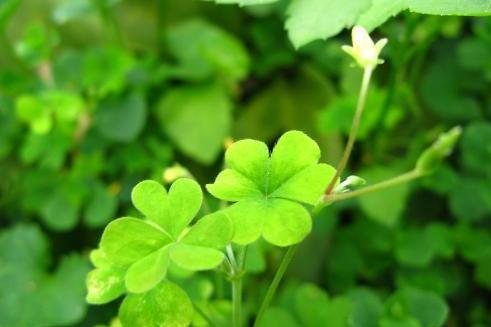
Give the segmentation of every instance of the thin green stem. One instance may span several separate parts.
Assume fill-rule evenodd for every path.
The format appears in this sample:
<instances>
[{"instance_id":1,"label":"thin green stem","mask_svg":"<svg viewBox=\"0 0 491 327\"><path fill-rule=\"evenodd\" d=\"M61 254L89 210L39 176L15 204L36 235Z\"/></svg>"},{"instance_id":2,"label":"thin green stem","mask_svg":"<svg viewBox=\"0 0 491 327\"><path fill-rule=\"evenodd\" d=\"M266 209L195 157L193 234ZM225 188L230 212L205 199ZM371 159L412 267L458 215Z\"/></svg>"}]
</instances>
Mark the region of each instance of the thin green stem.
<instances>
[{"instance_id":1,"label":"thin green stem","mask_svg":"<svg viewBox=\"0 0 491 327\"><path fill-rule=\"evenodd\" d=\"M354 146L358 132L361 121L362 115L365 107L368 90L372 74L374 67L367 66L364 70L362 82L359 94L357 106L353 120L347 143L344 150L342 157L337 167L335 175L326 190L325 194L328 195L332 192L335 186L337 181L343 172L347 164Z\"/></svg>"},{"instance_id":2,"label":"thin green stem","mask_svg":"<svg viewBox=\"0 0 491 327\"><path fill-rule=\"evenodd\" d=\"M247 247L239 247L237 257L234 253L232 246L228 245L226 248L227 256L230 263L231 268L231 272L232 294L232 321L234 327L242 327L242 282L245 259L247 251Z\"/></svg>"},{"instance_id":3,"label":"thin green stem","mask_svg":"<svg viewBox=\"0 0 491 327\"><path fill-rule=\"evenodd\" d=\"M279 267L275 274L274 278L267 291L257 315L253 326L258 327L260 322L264 315L271 302L282 279L287 269L295 254L299 244L295 244L297 245L290 246L283 257L283 258Z\"/></svg>"},{"instance_id":4,"label":"thin green stem","mask_svg":"<svg viewBox=\"0 0 491 327\"><path fill-rule=\"evenodd\" d=\"M423 176L421 172L417 170L413 170L398 176L391 179L386 180L361 189L345 193L335 194L328 195L326 199L326 202L330 203L354 198L395 186L404 183L414 180Z\"/></svg>"},{"instance_id":5,"label":"thin green stem","mask_svg":"<svg viewBox=\"0 0 491 327\"><path fill-rule=\"evenodd\" d=\"M237 277L232 279L232 291L233 313L233 326L236 327L241 327L242 317L242 279L241 277Z\"/></svg>"}]
</instances>

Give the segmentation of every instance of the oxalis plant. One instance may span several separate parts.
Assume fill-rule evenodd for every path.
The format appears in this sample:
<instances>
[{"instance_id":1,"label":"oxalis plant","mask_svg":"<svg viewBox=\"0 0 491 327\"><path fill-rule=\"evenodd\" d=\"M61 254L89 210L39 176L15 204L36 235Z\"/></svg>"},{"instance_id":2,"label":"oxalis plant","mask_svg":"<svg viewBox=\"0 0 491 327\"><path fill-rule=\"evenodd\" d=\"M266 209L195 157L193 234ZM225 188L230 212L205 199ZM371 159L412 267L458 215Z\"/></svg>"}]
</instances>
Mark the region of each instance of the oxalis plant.
<instances>
[{"instance_id":1,"label":"oxalis plant","mask_svg":"<svg viewBox=\"0 0 491 327\"><path fill-rule=\"evenodd\" d=\"M342 47L364 71L357 107L348 140L342 157L336 168L319 161L321 154L317 143L301 131L289 131L281 136L271 152L264 142L247 139L233 143L225 152L225 168L206 189L214 197L229 205L218 211L196 218L203 204L203 194L200 185L191 178L177 178L167 191L159 182L148 180L139 183L132 189L132 202L143 218L125 217L116 219L106 226L98 248L89 255L95 268L87 276L87 301L92 304L104 304L123 296L116 325L129 326L189 326L196 314L210 326L218 325L191 299L182 288L172 281L173 271L196 271L216 270L218 274L224 274L231 284L232 315L231 320L234 327L246 325L242 312L242 282L246 272L244 268L248 247L261 239L275 246L287 249L255 317L254 325L258 327L298 246L311 231L313 214L319 209L337 202L359 196L418 178L431 173L441 160L450 153L460 134L460 128L456 127L440 136L434 144L422 153L413 170L377 184L359 187L365 180L352 175L342 181L343 171L350 157L361 121L371 77L376 67L383 62L378 56L388 40L384 39L374 43L363 27L355 26L352 32L353 45Z\"/></svg>"}]
</instances>

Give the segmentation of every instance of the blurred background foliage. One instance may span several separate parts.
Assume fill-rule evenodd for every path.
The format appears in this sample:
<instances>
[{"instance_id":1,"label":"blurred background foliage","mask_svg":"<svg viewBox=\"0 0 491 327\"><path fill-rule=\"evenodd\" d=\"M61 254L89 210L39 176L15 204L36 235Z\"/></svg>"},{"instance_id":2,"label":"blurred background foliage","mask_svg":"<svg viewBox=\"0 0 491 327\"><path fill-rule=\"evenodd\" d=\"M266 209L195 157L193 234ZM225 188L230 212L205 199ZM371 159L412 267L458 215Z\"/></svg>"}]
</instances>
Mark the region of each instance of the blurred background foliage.
<instances>
[{"instance_id":1,"label":"blurred background foliage","mask_svg":"<svg viewBox=\"0 0 491 327\"><path fill-rule=\"evenodd\" d=\"M224 145L235 139L254 138L273 144L282 132L292 129L304 130L321 144L324 162L337 163L354 111L361 73L340 50L340 45L350 43L347 32L325 41L315 41L295 51L283 27L285 2L242 8L189 0L142 1L132 0L4 0L0 2L0 297L0 326L89 326L108 324L117 314L117 304L89 308L85 303L85 275L89 269L88 251L96 246L103 227L112 219L131 213L129 193L136 182L149 177L162 182L165 169L177 163L187 167L202 185L212 180L220 168ZM328 207L315 218L313 232L299 250L278 298L266 315L263 326L323 326L380 327L491 326L491 34L491 19L426 16L405 12L376 29L375 38L388 37L390 41L382 56L387 62L377 70L349 173L365 177L370 183L392 177L413 167L419 153L442 131L460 123L465 131L455 154L431 176L417 182ZM229 325L229 289L213 274L188 275L174 271L175 278L214 320ZM283 252L259 243L248 252L245 296L247 316L255 312ZM196 316L195 326L208 325Z\"/></svg>"}]
</instances>

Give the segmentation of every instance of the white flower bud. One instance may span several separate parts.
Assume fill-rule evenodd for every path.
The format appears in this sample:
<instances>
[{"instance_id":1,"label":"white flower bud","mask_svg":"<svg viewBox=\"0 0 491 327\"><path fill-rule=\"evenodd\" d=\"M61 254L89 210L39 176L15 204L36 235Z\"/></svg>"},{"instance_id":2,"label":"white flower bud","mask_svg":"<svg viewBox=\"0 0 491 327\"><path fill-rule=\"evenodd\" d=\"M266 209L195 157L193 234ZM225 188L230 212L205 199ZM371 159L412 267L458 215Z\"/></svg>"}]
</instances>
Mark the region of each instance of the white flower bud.
<instances>
[{"instance_id":1,"label":"white flower bud","mask_svg":"<svg viewBox=\"0 0 491 327\"><path fill-rule=\"evenodd\" d=\"M361 26L354 26L352 30L352 40L353 46L342 46L342 50L343 50L355 59L356 62L363 68L373 68L377 65L383 63L383 60L379 59L379 55L381 51L388 41L386 38L382 39L375 43L373 41L366 30Z\"/></svg>"}]
</instances>

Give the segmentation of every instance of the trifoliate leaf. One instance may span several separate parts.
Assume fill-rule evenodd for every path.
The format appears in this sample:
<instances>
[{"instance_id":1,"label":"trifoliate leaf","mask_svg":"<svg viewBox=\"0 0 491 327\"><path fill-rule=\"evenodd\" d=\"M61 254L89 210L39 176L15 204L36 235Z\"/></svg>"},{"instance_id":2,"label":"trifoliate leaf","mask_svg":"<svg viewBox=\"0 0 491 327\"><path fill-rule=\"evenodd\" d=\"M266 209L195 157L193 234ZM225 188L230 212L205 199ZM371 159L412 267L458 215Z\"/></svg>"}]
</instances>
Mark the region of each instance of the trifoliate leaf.
<instances>
[{"instance_id":1,"label":"trifoliate leaf","mask_svg":"<svg viewBox=\"0 0 491 327\"><path fill-rule=\"evenodd\" d=\"M193 219L200 209L203 198L201 187L194 180L186 178L182 178L175 181L170 188L168 199L171 210L171 217L172 221L164 227L176 238Z\"/></svg>"},{"instance_id":2,"label":"trifoliate leaf","mask_svg":"<svg viewBox=\"0 0 491 327\"><path fill-rule=\"evenodd\" d=\"M206 270L212 269L220 265L224 258L224 254L216 249L179 243L174 245L170 248L170 259L180 267L193 271Z\"/></svg>"},{"instance_id":3,"label":"trifoliate leaf","mask_svg":"<svg viewBox=\"0 0 491 327\"><path fill-rule=\"evenodd\" d=\"M135 262L128 270L125 276L125 286L128 291L134 293L143 293L151 289L161 281L165 276L169 262L169 251L168 247L164 247L159 250L154 252L143 258Z\"/></svg>"},{"instance_id":4,"label":"trifoliate leaf","mask_svg":"<svg viewBox=\"0 0 491 327\"><path fill-rule=\"evenodd\" d=\"M137 218L126 217L114 220L107 226L102 236L100 245L102 250L107 256L111 262L120 265L126 265L131 264L138 260L143 258L151 253L172 242L171 237L158 227Z\"/></svg>"},{"instance_id":5,"label":"trifoliate leaf","mask_svg":"<svg viewBox=\"0 0 491 327\"><path fill-rule=\"evenodd\" d=\"M150 291L142 294L131 294L126 297L121 306L119 312L119 317L123 327L144 326L173 327L185 327L189 325L192 319L193 313L192 303L184 291L174 284L167 281L166 280Z\"/></svg>"},{"instance_id":6,"label":"trifoliate leaf","mask_svg":"<svg viewBox=\"0 0 491 327\"><path fill-rule=\"evenodd\" d=\"M186 178L180 178L173 183L168 194L164 187L159 183L154 181L148 180L141 182L135 186L132 192L132 200L136 208L148 218L159 225L175 239L191 221L200 209L202 201L202 192L200 186L193 180Z\"/></svg>"},{"instance_id":7,"label":"trifoliate leaf","mask_svg":"<svg viewBox=\"0 0 491 327\"><path fill-rule=\"evenodd\" d=\"M203 246L218 249L224 248L230 241L233 235L233 227L230 219L222 212L217 212L212 214L205 216L192 226L188 232L181 238L181 242L190 245Z\"/></svg>"},{"instance_id":8,"label":"trifoliate leaf","mask_svg":"<svg viewBox=\"0 0 491 327\"><path fill-rule=\"evenodd\" d=\"M213 184L208 184L207 188L212 195L223 200L239 201L225 211L233 221L235 231L234 242L241 244L248 244L253 242L262 235L270 243L281 246L286 246L300 242L309 232L311 228L311 223L308 211L297 202L313 205L317 203L327 187L335 172L334 168L325 164L317 164L320 157L320 150L317 144L304 133L297 131L286 132L280 139L269 157L267 146L262 142L250 140L242 140L230 145L224 158L228 168L220 173Z\"/></svg>"},{"instance_id":9,"label":"trifoliate leaf","mask_svg":"<svg viewBox=\"0 0 491 327\"><path fill-rule=\"evenodd\" d=\"M88 293L86 299L87 302L91 304L105 304L121 296L125 291L125 282L124 278L125 274L125 269L108 266L109 267L104 267L93 270L88 274L86 282Z\"/></svg>"},{"instance_id":10,"label":"trifoliate leaf","mask_svg":"<svg viewBox=\"0 0 491 327\"><path fill-rule=\"evenodd\" d=\"M134 187L132 193L132 201L136 208L145 215L146 219L126 217L114 220L105 229L100 244L100 249L91 252L91 260L96 267L87 280L89 291L88 302L99 304L113 300L125 291L138 294L150 292L161 283L166 283L165 277L172 262L179 267L191 270L203 270L216 268L222 261L225 256L220 250L232 240L233 227L229 217L220 211L204 217L191 227L187 227L201 207L202 195L200 186L192 179L180 178L172 184L168 193L162 185L154 181L148 180L141 182Z\"/></svg>"}]
</instances>

